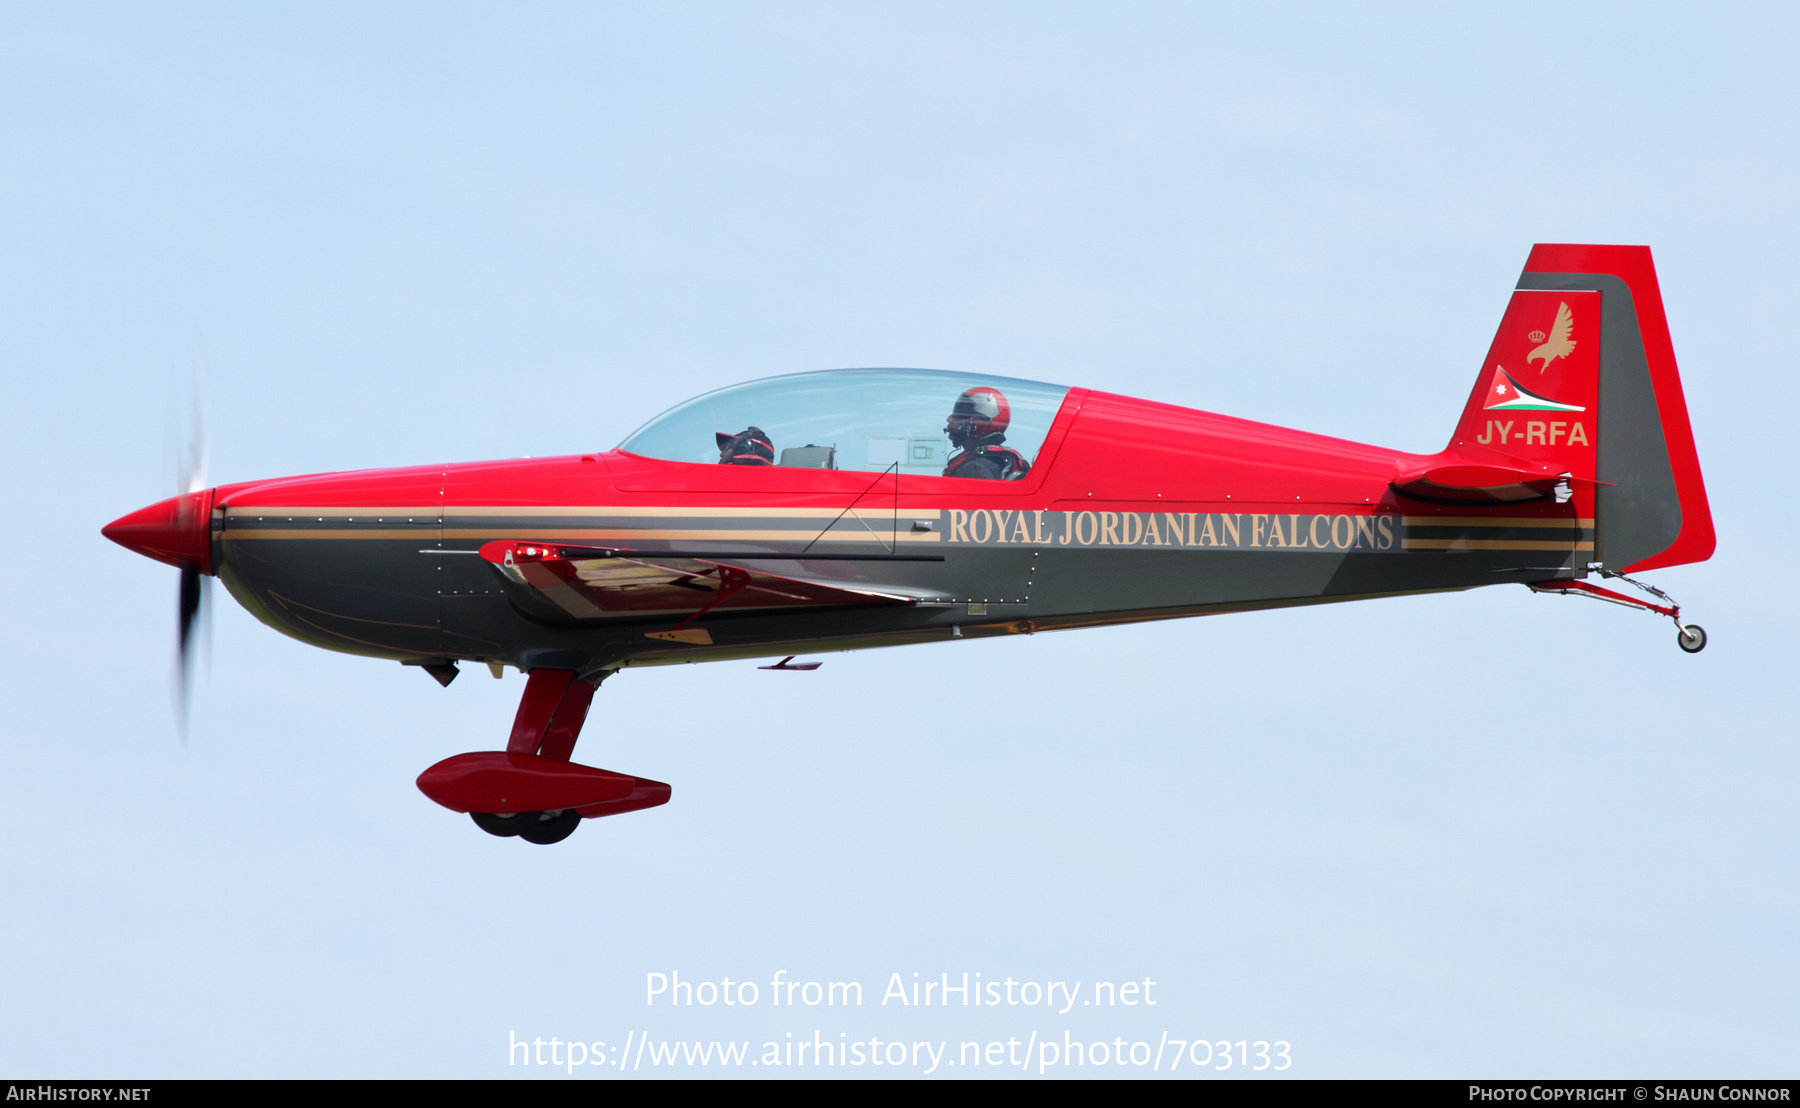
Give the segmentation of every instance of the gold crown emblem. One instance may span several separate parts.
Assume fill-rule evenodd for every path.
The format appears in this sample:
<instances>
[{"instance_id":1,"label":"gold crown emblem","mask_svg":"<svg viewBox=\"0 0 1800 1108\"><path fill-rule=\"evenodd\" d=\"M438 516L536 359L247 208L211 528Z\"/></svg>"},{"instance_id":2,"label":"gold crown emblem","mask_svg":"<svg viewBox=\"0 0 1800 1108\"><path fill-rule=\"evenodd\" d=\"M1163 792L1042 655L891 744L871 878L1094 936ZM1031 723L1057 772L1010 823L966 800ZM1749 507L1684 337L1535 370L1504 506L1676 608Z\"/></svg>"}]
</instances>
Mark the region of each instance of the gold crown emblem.
<instances>
[{"instance_id":1,"label":"gold crown emblem","mask_svg":"<svg viewBox=\"0 0 1800 1108\"><path fill-rule=\"evenodd\" d=\"M1528 339L1535 343L1540 343L1544 341L1546 337L1545 331L1535 330L1528 334Z\"/></svg>"}]
</instances>

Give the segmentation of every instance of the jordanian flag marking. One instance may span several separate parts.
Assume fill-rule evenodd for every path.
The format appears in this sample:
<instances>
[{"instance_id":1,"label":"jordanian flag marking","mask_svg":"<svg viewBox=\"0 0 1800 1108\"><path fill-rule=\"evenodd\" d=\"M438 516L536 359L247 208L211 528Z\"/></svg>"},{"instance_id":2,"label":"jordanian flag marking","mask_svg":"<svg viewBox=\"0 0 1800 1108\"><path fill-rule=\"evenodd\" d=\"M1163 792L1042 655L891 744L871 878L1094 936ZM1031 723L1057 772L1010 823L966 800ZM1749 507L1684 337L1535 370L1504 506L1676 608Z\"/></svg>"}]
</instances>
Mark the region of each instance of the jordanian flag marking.
<instances>
[{"instance_id":1,"label":"jordanian flag marking","mask_svg":"<svg viewBox=\"0 0 1800 1108\"><path fill-rule=\"evenodd\" d=\"M1523 388L1501 367L1497 365L1488 388L1483 410L1533 410L1579 412L1586 411L1584 407L1561 403L1533 393Z\"/></svg>"}]
</instances>

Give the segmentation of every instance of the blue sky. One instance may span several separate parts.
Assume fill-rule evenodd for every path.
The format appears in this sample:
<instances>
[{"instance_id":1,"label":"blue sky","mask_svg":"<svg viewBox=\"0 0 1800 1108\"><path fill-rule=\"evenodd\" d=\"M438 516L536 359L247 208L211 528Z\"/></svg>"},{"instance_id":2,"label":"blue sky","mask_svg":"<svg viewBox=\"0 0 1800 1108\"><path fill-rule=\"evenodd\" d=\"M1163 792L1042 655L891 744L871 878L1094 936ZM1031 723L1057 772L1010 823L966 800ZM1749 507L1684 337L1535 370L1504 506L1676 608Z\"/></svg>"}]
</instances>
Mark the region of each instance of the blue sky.
<instances>
[{"instance_id":1,"label":"blue sky","mask_svg":"<svg viewBox=\"0 0 1800 1108\"><path fill-rule=\"evenodd\" d=\"M8 6L0 12L0 339L7 493L0 851L0 1069L54 1076L509 1076L508 1038L784 1041L791 1034L959 1041L1054 1036L1289 1041L1297 1076L1792 1075L1800 1034L1791 595L1794 383L1796 18L1787 6L1337 6L775 5ZM756 376L845 365L921 365L1093 386L1418 451L1446 438L1533 241L1647 242L1654 250L1721 541L1713 561L1654 575L1713 636L1704 655L1680 654L1665 621L1510 589L831 657L816 674L765 674L746 662L626 673L601 689L576 757L674 784L667 808L594 823L550 850L489 838L420 797L411 779L442 756L501 744L523 681L470 671L447 691L412 669L304 648L221 599L185 745L169 710L175 573L103 541L101 524L172 492L171 412L202 365L209 380L213 480L602 449L689 395ZM893 973L1158 983L1154 1010L902 1009L874 1002ZM870 1001L851 1011L646 1007L646 973L765 982L859 979Z\"/></svg>"}]
</instances>

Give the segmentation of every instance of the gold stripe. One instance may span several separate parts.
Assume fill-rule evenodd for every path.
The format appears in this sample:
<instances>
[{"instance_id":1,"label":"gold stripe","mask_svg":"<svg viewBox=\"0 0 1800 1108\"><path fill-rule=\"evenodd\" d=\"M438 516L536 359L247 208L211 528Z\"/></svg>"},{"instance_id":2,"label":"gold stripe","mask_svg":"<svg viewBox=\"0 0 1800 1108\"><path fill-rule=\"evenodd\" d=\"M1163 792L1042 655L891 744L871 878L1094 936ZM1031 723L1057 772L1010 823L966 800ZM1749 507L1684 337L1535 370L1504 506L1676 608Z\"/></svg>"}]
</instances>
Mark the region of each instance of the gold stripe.
<instances>
[{"instance_id":1,"label":"gold stripe","mask_svg":"<svg viewBox=\"0 0 1800 1108\"><path fill-rule=\"evenodd\" d=\"M765 541L875 542L886 542L896 537L902 542L939 542L943 538L938 532L918 533L902 531L895 535L878 531L874 535L860 528L833 530L822 535L813 530L689 530L534 528L519 527L507 529L444 528L440 534L443 539L595 540L614 539L740 542ZM346 529L226 528L221 535L227 541L256 540L290 540L401 539L417 541L436 536L418 530Z\"/></svg>"},{"instance_id":2,"label":"gold stripe","mask_svg":"<svg viewBox=\"0 0 1800 1108\"><path fill-rule=\"evenodd\" d=\"M839 516L890 519L896 517L892 506L840 508L762 507L749 508L671 507L554 506L447 506L441 510L449 517L506 518L582 517L596 519L627 518L701 518L705 519L760 518L829 519ZM421 517L436 522L440 509L436 506L394 507L267 507L227 508L227 517L253 518L263 517L303 519ZM906 520L937 520L943 513L937 509L899 509L898 518Z\"/></svg>"},{"instance_id":3,"label":"gold stripe","mask_svg":"<svg viewBox=\"0 0 1800 1108\"><path fill-rule=\"evenodd\" d=\"M277 506L248 508L231 506L225 509L227 518L277 517L298 519L343 518L381 518L389 522L398 522L387 517L424 517L426 521L436 523L440 509L435 505L404 507L297 507Z\"/></svg>"},{"instance_id":4,"label":"gold stripe","mask_svg":"<svg viewBox=\"0 0 1800 1108\"><path fill-rule=\"evenodd\" d=\"M525 518L574 516L600 519L623 518L631 519L642 518L758 519L763 518L830 519L840 516L890 520L896 516L892 506L837 508L764 507L746 508L686 507L617 507L597 505L586 506L445 506L445 516ZM938 509L899 509L898 518L906 520L936 520L943 514Z\"/></svg>"},{"instance_id":5,"label":"gold stripe","mask_svg":"<svg viewBox=\"0 0 1800 1108\"><path fill-rule=\"evenodd\" d=\"M361 529L257 529L228 527L222 533L223 540L232 541L255 539L400 539L415 541L425 541L437 537L436 529L424 530L417 529L399 530L367 528Z\"/></svg>"},{"instance_id":6,"label":"gold stripe","mask_svg":"<svg viewBox=\"0 0 1800 1108\"><path fill-rule=\"evenodd\" d=\"M1494 550L1517 551L1552 551L1565 552L1594 550L1593 541L1565 542L1530 540L1435 539L1416 539L1408 538L1403 540L1402 548L1406 550Z\"/></svg>"},{"instance_id":7,"label":"gold stripe","mask_svg":"<svg viewBox=\"0 0 1800 1108\"><path fill-rule=\"evenodd\" d=\"M816 538L821 542L887 542L896 535L879 529L873 535L859 527L834 529L821 535L817 530L635 529L528 528L516 527L505 530L468 528L444 528L442 538L449 539L541 538L546 539L623 539L737 542L754 541L808 541ZM915 533L900 530L896 536L902 542L940 542L943 536L937 532Z\"/></svg>"},{"instance_id":8,"label":"gold stripe","mask_svg":"<svg viewBox=\"0 0 1800 1108\"><path fill-rule=\"evenodd\" d=\"M1402 516L1402 523L1407 526L1450 527L1455 526L1468 527L1533 528L1591 528L1596 524L1593 518L1576 519L1510 518L1486 517L1416 516Z\"/></svg>"}]
</instances>

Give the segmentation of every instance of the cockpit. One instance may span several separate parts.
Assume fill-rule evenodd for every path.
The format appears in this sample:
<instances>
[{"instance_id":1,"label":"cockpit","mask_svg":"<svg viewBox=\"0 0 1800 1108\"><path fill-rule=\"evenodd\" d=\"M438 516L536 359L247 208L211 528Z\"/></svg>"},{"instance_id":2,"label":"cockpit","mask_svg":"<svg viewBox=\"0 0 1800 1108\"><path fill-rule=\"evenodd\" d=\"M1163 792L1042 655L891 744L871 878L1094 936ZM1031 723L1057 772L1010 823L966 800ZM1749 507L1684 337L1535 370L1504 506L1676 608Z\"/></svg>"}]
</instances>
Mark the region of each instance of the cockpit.
<instances>
[{"instance_id":1,"label":"cockpit","mask_svg":"<svg viewBox=\"0 0 1800 1108\"><path fill-rule=\"evenodd\" d=\"M679 462L878 472L1007 480L1023 478L1039 454L1068 387L982 374L916 369L845 369L785 375L732 386L697 397L662 414L628 437L618 449L640 456Z\"/></svg>"}]
</instances>

